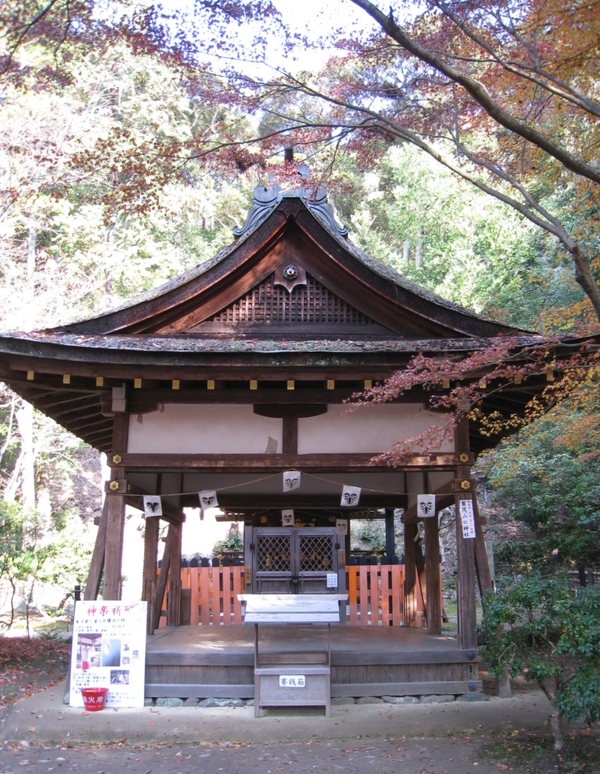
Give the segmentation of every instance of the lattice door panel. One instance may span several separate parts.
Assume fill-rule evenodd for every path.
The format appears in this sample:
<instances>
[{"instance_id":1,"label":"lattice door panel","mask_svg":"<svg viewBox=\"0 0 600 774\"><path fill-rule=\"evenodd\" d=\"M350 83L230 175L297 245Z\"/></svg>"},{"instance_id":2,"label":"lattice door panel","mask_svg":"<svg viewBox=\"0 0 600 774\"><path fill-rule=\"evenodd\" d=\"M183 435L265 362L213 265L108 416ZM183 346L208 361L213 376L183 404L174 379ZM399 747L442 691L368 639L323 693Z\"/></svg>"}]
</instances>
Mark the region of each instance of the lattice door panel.
<instances>
[{"instance_id":1,"label":"lattice door panel","mask_svg":"<svg viewBox=\"0 0 600 774\"><path fill-rule=\"evenodd\" d=\"M304 535L300 534L299 569L300 572L331 572L334 570L333 557L333 537L330 535Z\"/></svg>"},{"instance_id":2,"label":"lattice door panel","mask_svg":"<svg viewBox=\"0 0 600 774\"><path fill-rule=\"evenodd\" d=\"M266 535L258 536L256 542L256 571L261 572L275 572L292 573L292 537L289 533L283 535Z\"/></svg>"}]
</instances>

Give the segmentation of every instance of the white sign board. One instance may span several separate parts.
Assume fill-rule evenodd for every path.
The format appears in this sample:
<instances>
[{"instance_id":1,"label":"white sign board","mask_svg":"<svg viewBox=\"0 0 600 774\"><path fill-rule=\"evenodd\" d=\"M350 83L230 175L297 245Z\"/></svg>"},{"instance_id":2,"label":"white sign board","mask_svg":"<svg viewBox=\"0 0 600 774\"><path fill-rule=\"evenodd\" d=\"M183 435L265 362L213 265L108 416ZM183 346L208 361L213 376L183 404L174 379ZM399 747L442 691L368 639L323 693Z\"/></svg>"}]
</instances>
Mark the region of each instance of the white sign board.
<instances>
[{"instance_id":1,"label":"white sign board","mask_svg":"<svg viewBox=\"0 0 600 774\"><path fill-rule=\"evenodd\" d=\"M132 602L96 600L92 601L78 601L75 605L71 659L69 706L80 707L84 706L81 689L89 687L107 687L106 707L144 707L147 602Z\"/></svg>"},{"instance_id":2,"label":"white sign board","mask_svg":"<svg viewBox=\"0 0 600 774\"><path fill-rule=\"evenodd\" d=\"M305 688L306 682L305 675L279 675L279 687L284 688Z\"/></svg>"},{"instance_id":3,"label":"white sign board","mask_svg":"<svg viewBox=\"0 0 600 774\"><path fill-rule=\"evenodd\" d=\"M473 507L473 503L471 499L459 500L460 506L460 514L462 526L463 539L471 539L476 537L476 532Z\"/></svg>"},{"instance_id":4,"label":"white sign board","mask_svg":"<svg viewBox=\"0 0 600 774\"><path fill-rule=\"evenodd\" d=\"M326 581L327 588L337 588L338 586L338 578L337 573L327 573L327 583Z\"/></svg>"}]
</instances>

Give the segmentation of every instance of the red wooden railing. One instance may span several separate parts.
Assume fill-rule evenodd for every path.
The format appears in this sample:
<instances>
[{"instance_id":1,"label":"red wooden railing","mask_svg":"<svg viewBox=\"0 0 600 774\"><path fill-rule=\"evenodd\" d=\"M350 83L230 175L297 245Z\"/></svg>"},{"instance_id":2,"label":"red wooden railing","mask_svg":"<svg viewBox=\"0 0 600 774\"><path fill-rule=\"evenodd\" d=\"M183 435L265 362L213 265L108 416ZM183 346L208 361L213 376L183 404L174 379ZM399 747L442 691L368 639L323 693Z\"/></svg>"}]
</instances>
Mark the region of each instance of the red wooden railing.
<instances>
[{"instance_id":1,"label":"red wooden railing","mask_svg":"<svg viewBox=\"0 0 600 774\"><path fill-rule=\"evenodd\" d=\"M404 565L361 565L347 567L349 624L365 626L399 626L403 624L404 602ZM189 625L229 625L242 623L242 606L237 596L245 591L245 568L238 566L226 567L185 567L181 569L182 596L189 599ZM166 612L163 608L160 626L166 625Z\"/></svg>"},{"instance_id":2,"label":"red wooden railing","mask_svg":"<svg viewBox=\"0 0 600 774\"><path fill-rule=\"evenodd\" d=\"M403 601L404 595L404 565L360 565L347 567L348 585L349 624L353 625L370 626L368 625L398 626L402 625L404 609Z\"/></svg>"}]
</instances>

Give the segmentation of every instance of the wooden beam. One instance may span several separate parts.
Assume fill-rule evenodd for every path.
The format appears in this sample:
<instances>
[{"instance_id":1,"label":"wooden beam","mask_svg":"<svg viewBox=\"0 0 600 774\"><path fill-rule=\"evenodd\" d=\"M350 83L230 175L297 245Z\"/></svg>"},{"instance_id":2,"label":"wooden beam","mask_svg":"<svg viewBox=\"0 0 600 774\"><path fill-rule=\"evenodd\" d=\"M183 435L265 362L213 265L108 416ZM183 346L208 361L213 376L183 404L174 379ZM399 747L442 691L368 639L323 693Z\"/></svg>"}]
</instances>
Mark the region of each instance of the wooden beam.
<instances>
[{"instance_id":1,"label":"wooden beam","mask_svg":"<svg viewBox=\"0 0 600 774\"><path fill-rule=\"evenodd\" d=\"M169 563L169 586L168 599L167 622L168 626L180 626L181 600L181 561L182 539L182 527L181 523L171 523L169 527L169 532L172 536L169 545L170 560Z\"/></svg>"},{"instance_id":2,"label":"wooden beam","mask_svg":"<svg viewBox=\"0 0 600 774\"><path fill-rule=\"evenodd\" d=\"M157 556L160 518L145 519L144 544L143 575L142 584L142 600L147 601L147 633L152 635L154 631L153 623L155 616L154 606L156 601L157 563Z\"/></svg>"},{"instance_id":3,"label":"wooden beam","mask_svg":"<svg viewBox=\"0 0 600 774\"><path fill-rule=\"evenodd\" d=\"M456 516L457 559L457 578L458 640L460 647L467 649L476 647L476 603L474 538L463 538L462 522L460 516L460 501L464 499L471 499L471 493L458 491L455 498ZM458 423L455 432L455 447L458 455L469 453L469 422L466 416ZM456 480L463 481L471 481L471 468L469 464L461 464L456 467Z\"/></svg>"},{"instance_id":4,"label":"wooden beam","mask_svg":"<svg viewBox=\"0 0 600 774\"><path fill-rule=\"evenodd\" d=\"M110 492L106 494L108 512L104 568L104 599L117 600L121 599L121 582L125 513L125 498L123 494ZM129 424L129 415L125 413L117 413L114 419L112 452L109 456L109 463L111 467L111 483L121 481L125 475L125 470L120 461L115 463L116 455L121 456L126 449Z\"/></svg>"},{"instance_id":5,"label":"wooden beam","mask_svg":"<svg viewBox=\"0 0 600 774\"><path fill-rule=\"evenodd\" d=\"M322 473L329 472L345 472L351 469L363 472L387 472L397 475L399 471L384 464L372 464L373 454L369 453L309 454L218 454L213 455L201 454L141 454L127 453L123 455L123 464L128 470L163 471L197 470L204 472L214 472L241 473L253 470L276 473L291 469L309 470L313 469ZM429 470L454 469L457 462L457 455L450 453L439 453L430 455L414 455L402 464L402 470L419 469Z\"/></svg>"},{"instance_id":6,"label":"wooden beam","mask_svg":"<svg viewBox=\"0 0 600 774\"><path fill-rule=\"evenodd\" d=\"M405 524L404 533L404 553L405 569L404 592L404 625L408 627L415 627L417 607L416 576L416 546L415 539L418 533L418 527L416 523Z\"/></svg>"},{"instance_id":7,"label":"wooden beam","mask_svg":"<svg viewBox=\"0 0 600 774\"><path fill-rule=\"evenodd\" d=\"M473 505L475 520L476 537L475 540L475 562L480 595L482 599L485 593L494 589L494 587L491 575L488 556L485 545L485 540L483 532L476 494L473 492Z\"/></svg>"},{"instance_id":8,"label":"wooden beam","mask_svg":"<svg viewBox=\"0 0 600 774\"><path fill-rule=\"evenodd\" d=\"M282 439L282 450L283 454L297 455L298 451L298 417L288 416L283 418Z\"/></svg>"},{"instance_id":9,"label":"wooden beam","mask_svg":"<svg viewBox=\"0 0 600 774\"><path fill-rule=\"evenodd\" d=\"M439 539L439 524L437 514L435 518L428 518L424 520L425 530L425 564L427 611L427 629L429 634L436 635L441 634L442 624L442 593L439 554L440 550Z\"/></svg>"},{"instance_id":10,"label":"wooden beam","mask_svg":"<svg viewBox=\"0 0 600 774\"><path fill-rule=\"evenodd\" d=\"M98 527L90 568L83 596L84 600L93 600L97 599L101 582L104 565L106 536L108 516L108 506L107 499L105 498Z\"/></svg>"},{"instance_id":11,"label":"wooden beam","mask_svg":"<svg viewBox=\"0 0 600 774\"><path fill-rule=\"evenodd\" d=\"M165 546L158 579L156 585L156 593L153 606L153 614L152 629L156 630L159 626L163 602L168 579L171 556L171 549L170 544L172 540L171 525L167 534Z\"/></svg>"}]
</instances>

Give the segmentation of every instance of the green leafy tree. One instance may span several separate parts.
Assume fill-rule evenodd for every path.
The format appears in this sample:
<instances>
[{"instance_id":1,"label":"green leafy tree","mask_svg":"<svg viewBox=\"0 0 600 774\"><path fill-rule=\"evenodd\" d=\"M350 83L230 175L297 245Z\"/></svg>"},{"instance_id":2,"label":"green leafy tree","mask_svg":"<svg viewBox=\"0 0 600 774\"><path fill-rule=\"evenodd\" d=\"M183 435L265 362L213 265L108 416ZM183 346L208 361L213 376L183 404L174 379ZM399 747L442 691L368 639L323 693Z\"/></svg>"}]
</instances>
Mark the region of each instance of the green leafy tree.
<instances>
[{"instance_id":1,"label":"green leafy tree","mask_svg":"<svg viewBox=\"0 0 600 774\"><path fill-rule=\"evenodd\" d=\"M481 631L487 643L485 656L490 666L490 674L499 679L506 667L513 677L523 673L527 681L535 681L543 691L554 708L551 721L555 749L560 750L563 745L563 731L565 723L582 719L590 725L600 720L600 586L594 586L573 591L567 578L554 576L545 578L535 575L504 591L486 598Z\"/></svg>"}]
</instances>

